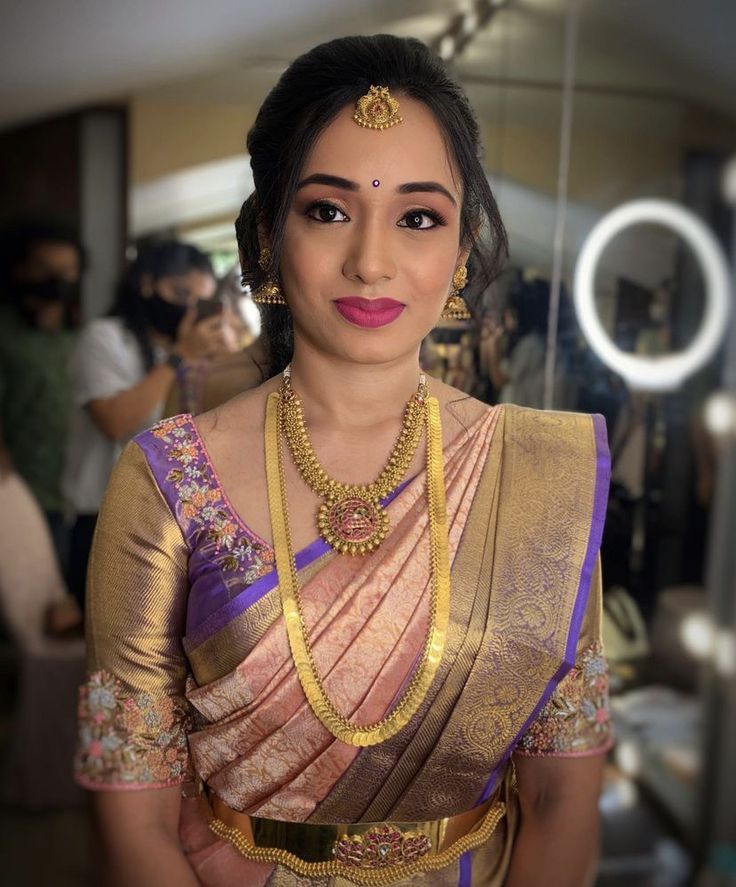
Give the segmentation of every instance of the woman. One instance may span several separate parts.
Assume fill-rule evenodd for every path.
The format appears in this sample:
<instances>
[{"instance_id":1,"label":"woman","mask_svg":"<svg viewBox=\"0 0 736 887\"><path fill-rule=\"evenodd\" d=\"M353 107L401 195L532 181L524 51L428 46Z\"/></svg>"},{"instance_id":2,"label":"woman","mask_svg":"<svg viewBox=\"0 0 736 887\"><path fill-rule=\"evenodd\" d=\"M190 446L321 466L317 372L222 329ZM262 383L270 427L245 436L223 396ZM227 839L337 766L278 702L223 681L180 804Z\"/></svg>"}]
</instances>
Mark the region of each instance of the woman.
<instances>
[{"instance_id":1,"label":"woman","mask_svg":"<svg viewBox=\"0 0 736 887\"><path fill-rule=\"evenodd\" d=\"M318 47L293 63L262 106L248 140L255 185L236 225L246 280L268 305L264 312L271 371L270 380L195 421L185 415L161 423L129 445L108 487L91 566L89 614L90 680L82 695L78 778L94 790L111 883L197 885L521 885L585 883L594 864L601 753L609 746L605 672L599 641L600 588L596 565L607 479L605 435L597 419L484 405L419 374L419 344L443 312L456 314L469 257L481 287L506 249L503 229L478 158L479 130L463 93L420 42L381 36L341 39Z\"/></svg>"},{"instance_id":2,"label":"woman","mask_svg":"<svg viewBox=\"0 0 736 887\"><path fill-rule=\"evenodd\" d=\"M73 392L77 410L73 420L63 485L66 498L76 514L70 546L69 588L79 601L83 601L88 556L102 496L111 471L123 447L134 434L162 417L165 400L182 362L196 361L224 349L221 317L213 317L197 323L197 303L213 298L217 284L209 258L193 245L163 239L142 245L123 275L110 315L90 321L80 336L72 366Z\"/></svg>"},{"instance_id":3,"label":"woman","mask_svg":"<svg viewBox=\"0 0 736 887\"><path fill-rule=\"evenodd\" d=\"M260 330L260 313L251 298L243 293L240 281L240 272L233 269L220 279L213 307L222 312L224 331L229 350L213 359L206 359L182 365L175 384L170 390L162 415L169 416L184 412L194 415L213 409L238 394L265 381L266 358L263 352L263 342L257 337ZM253 313L257 324L253 324Z\"/></svg>"}]
</instances>

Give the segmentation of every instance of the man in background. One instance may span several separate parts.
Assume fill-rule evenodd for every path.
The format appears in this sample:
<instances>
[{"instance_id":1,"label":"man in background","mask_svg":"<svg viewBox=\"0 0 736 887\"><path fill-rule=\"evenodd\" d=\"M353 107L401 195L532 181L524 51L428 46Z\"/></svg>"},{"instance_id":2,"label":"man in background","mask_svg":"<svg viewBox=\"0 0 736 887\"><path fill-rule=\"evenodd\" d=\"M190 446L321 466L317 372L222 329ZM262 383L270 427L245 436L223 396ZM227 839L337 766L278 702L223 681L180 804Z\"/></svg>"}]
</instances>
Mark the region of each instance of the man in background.
<instances>
[{"instance_id":1,"label":"man in background","mask_svg":"<svg viewBox=\"0 0 736 887\"><path fill-rule=\"evenodd\" d=\"M66 534L64 526L61 479L72 407L69 373L69 365L79 318L79 284L84 265L84 250L73 233L53 224L16 224L0 234L0 474L16 471L30 488L45 514L61 563L66 560Z\"/></svg>"}]
</instances>

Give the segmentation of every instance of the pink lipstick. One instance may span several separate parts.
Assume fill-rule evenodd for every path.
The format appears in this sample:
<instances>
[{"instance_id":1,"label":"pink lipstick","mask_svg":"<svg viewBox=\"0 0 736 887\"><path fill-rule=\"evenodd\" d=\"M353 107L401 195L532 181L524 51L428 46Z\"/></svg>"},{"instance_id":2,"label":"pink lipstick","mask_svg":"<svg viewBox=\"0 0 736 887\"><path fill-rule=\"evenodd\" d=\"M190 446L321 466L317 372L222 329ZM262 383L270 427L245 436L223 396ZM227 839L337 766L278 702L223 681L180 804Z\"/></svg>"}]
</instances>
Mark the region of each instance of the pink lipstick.
<instances>
[{"instance_id":1,"label":"pink lipstick","mask_svg":"<svg viewBox=\"0 0 736 887\"><path fill-rule=\"evenodd\" d=\"M387 298L369 299L358 297L346 297L334 301L335 306L341 315L351 323L366 328L376 328L384 326L392 322L401 314L405 307L404 303Z\"/></svg>"}]
</instances>

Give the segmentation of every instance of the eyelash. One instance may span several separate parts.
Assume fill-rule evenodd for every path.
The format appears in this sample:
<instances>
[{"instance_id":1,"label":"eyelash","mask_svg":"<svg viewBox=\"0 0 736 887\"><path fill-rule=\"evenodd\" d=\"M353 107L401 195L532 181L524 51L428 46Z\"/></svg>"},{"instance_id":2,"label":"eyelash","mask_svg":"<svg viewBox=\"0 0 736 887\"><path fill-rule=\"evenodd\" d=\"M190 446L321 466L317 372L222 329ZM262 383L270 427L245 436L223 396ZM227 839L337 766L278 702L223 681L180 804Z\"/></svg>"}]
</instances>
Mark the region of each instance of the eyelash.
<instances>
[{"instance_id":1,"label":"eyelash","mask_svg":"<svg viewBox=\"0 0 736 887\"><path fill-rule=\"evenodd\" d=\"M319 201L309 205L305 211L305 215L315 221L321 224L334 224L349 221L349 217L335 205L326 201ZM446 224L446 219L435 211L424 209L415 209L407 212L402 216L402 220L412 216L426 216L434 223L430 226L419 228L411 228L407 225L398 225L415 231L427 231ZM325 209L334 210L346 217L345 219L328 221L321 219L315 217L315 213L321 209Z\"/></svg>"}]
</instances>

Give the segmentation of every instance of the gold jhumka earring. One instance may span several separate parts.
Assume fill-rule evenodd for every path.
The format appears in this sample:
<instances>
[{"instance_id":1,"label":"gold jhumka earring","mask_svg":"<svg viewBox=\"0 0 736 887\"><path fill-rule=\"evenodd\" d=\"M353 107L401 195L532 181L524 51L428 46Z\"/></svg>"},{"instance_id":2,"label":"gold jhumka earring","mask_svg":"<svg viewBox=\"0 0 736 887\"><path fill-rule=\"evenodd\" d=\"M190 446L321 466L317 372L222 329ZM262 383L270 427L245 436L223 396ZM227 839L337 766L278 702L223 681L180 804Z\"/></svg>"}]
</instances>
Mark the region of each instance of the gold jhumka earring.
<instances>
[{"instance_id":1,"label":"gold jhumka earring","mask_svg":"<svg viewBox=\"0 0 736 887\"><path fill-rule=\"evenodd\" d=\"M466 266L462 265L457 268L453 277L453 287L440 316L441 319L450 320L470 320L471 316L466 303L461 294L467 283L467 279L468 275Z\"/></svg>"},{"instance_id":2,"label":"gold jhumka earring","mask_svg":"<svg viewBox=\"0 0 736 887\"><path fill-rule=\"evenodd\" d=\"M257 304L270 305L288 305L278 285L273 279L269 278L253 297L253 302ZM269 248L265 247L261 249L259 260L259 266L262 270L266 270L269 266L271 261L271 254Z\"/></svg>"}]
</instances>

